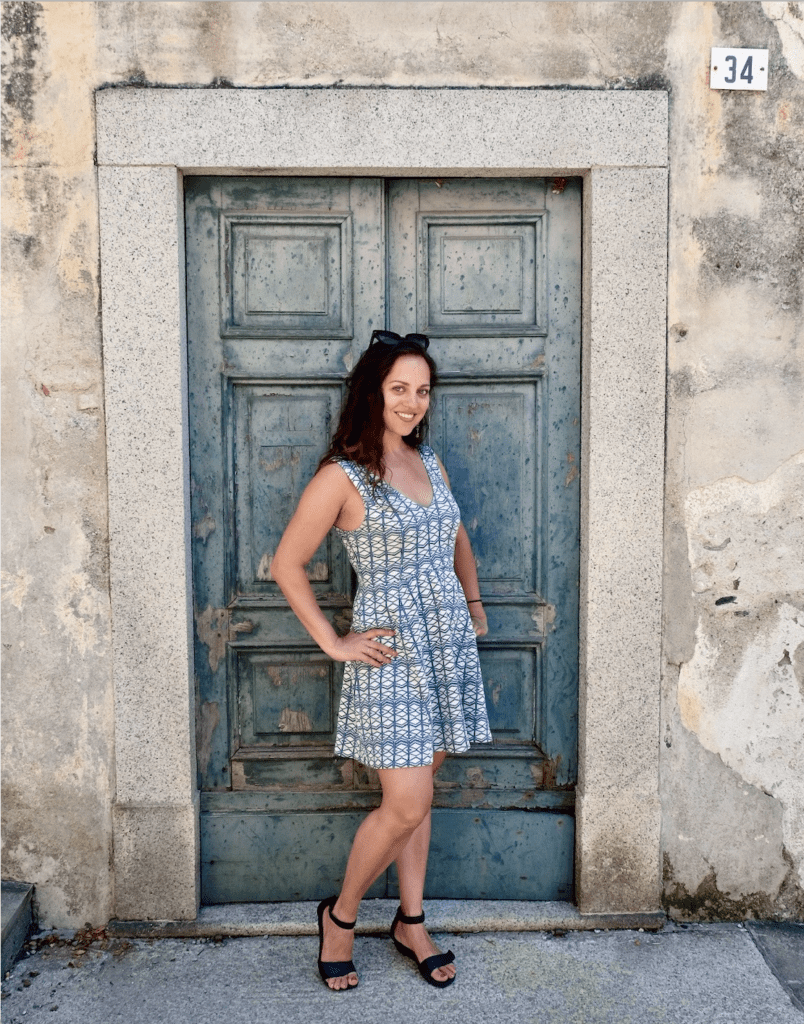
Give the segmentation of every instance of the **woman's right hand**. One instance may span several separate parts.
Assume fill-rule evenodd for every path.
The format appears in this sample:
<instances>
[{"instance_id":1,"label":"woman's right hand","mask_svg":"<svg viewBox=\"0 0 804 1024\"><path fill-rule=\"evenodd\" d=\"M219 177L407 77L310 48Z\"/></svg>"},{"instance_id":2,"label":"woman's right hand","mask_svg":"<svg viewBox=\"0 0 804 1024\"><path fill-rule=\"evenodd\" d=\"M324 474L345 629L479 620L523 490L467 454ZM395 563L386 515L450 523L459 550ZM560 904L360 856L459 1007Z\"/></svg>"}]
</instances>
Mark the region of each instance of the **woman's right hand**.
<instances>
[{"instance_id":1,"label":"woman's right hand","mask_svg":"<svg viewBox=\"0 0 804 1024\"><path fill-rule=\"evenodd\" d=\"M399 655L395 650L379 642L374 638L382 636L394 636L396 631L385 628L373 628L362 632L355 632L351 631L343 637L338 637L332 648L326 652L333 660L346 662L351 661L359 661L376 667L387 664Z\"/></svg>"}]
</instances>

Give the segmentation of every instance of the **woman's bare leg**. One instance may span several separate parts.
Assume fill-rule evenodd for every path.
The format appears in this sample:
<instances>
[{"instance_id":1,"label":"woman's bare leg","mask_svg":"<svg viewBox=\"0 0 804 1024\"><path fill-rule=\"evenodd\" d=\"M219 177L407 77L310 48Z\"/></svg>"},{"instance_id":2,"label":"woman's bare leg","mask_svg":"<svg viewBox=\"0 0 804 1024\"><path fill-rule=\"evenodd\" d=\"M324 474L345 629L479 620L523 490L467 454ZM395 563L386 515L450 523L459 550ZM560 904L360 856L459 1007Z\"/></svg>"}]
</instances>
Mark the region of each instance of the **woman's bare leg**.
<instances>
[{"instance_id":1,"label":"woman's bare leg","mask_svg":"<svg viewBox=\"0 0 804 1024\"><path fill-rule=\"evenodd\" d=\"M348 861L341 893L333 908L336 917L348 922L355 920L361 900L372 883L396 858L429 813L432 802L433 773L431 766L378 770L383 792L382 804L364 819L356 833ZM324 940L321 958L325 961L340 961L351 959L353 932L340 929L324 914ZM330 988L341 989L357 983L357 975L351 974L341 978L329 979Z\"/></svg>"},{"instance_id":2,"label":"woman's bare leg","mask_svg":"<svg viewBox=\"0 0 804 1024\"><path fill-rule=\"evenodd\" d=\"M422 911L423 891L427 867L431 830L431 815L429 809L426 817L412 834L396 858L400 892L400 905L405 916L418 916ZM423 924L407 925L400 923L394 932L399 941L413 950L420 962L430 956L440 952L430 938ZM435 970L432 976L438 980L446 980L456 974L455 965L451 963ZM445 752L435 752L432 770L433 776L446 758Z\"/></svg>"}]
</instances>

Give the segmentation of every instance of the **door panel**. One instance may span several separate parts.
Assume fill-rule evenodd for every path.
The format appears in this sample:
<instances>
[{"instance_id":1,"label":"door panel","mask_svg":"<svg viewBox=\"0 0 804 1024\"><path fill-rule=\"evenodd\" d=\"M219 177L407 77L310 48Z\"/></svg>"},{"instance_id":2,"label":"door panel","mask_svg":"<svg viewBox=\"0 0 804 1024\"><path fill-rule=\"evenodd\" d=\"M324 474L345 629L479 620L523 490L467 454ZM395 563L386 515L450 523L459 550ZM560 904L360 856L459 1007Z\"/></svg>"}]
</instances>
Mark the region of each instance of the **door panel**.
<instances>
[{"instance_id":1,"label":"door panel","mask_svg":"<svg viewBox=\"0 0 804 1024\"><path fill-rule=\"evenodd\" d=\"M530 382L494 382L462 384L449 379L437 390L431 417L431 436L433 445L449 463L450 482L473 543L482 593L524 596L534 593L538 567L534 513L539 497L538 379ZM512 446L512 429L516 430L516 443Z\"/></svg>"},{"instance_id":2,"label":"door panel","mask_svg":"<svg viewBox=\"0 0 804 1024\"><path fill-rule=\"evenodd\" d=\"M577 693L580 197L576 182L555 197L541 180L415 180L198 177L186 181L188 317L199 782L202 789L202 890L204 902L319 898L338 888L356 824L381 799L376 771L331 756L342 672L308 637L271 578L271 561L279 539L337 421L344 377L376 327L429 333L441 380L431 415L431 442L445 462L478 560L480 584L491 627L479 648L494 742L447 760L436 781L433 846L427 896L542 899L571 896ZM354 582L341 544L330 534L308 564L308 577L325 614L341 633L349 629ZM370 895L396 894L396 878L391 870L373 885Z\"/></svg>"},{"instance_id":3,"label":"door panel","mask_svg":"<svg viewBox=\"0 0 804 1024\"><path fill-rule=\"evenodd\" d=\"M281 599L281 594L270 573L271 560L287 523L293 512L304 488L314 474L321 455L321 439L329 437L337 421L341 397L339 384L319 385L269 385L238 382L233 384L232 460L233 474L235 569L235 589L240 602L262 596ZM348 588L348 563L341 545L328 536L314 555L306 571L319 596L334 593L345 594Z\"/></svg>"},{"instance_id":4,"label":"door panel","mask_svg":"<svg viewBox=\"0 0 804 1024\"><path fill-rule=\"evenodd\" d=\"M423 333L446 337L489 335L496 338L502 335L544 334L544 280L538 271L544 264L543 241L543 214L499 214L471 215L465 210L461 214L418 215L420 250L418 274L419 320L424 322Z\"/></svg>"},{"instance_id":5,"label":"door panel","mask_svg":"<svg viewBox=\"0 0 804 1024\"><path fill-rule=\"evenodd\" d=\"M229 336L295 338L318 338L325 336L349 339L352 335L352 296L354 283L351 256L351 216L301 215L288 212L280 214L221 214L222 263L225 268L225 285L223 309L223 333Z\"/></svg>"},{"instance_id":6,"label":"door panel","mask_svg":"<svg viewBox=\"0 0 804 1024\"><path fill-rule=\"evenodd\" d=\"M549 900L569 897L567 866L572 864L574 837L574 819L569 815L550 812L530 813L485 808L481 811L465 809L437 810L433 812L433 837L427 877L427 894L434 899L436 893L448 893L451 899Z\"/></svg>"}]
</instances>

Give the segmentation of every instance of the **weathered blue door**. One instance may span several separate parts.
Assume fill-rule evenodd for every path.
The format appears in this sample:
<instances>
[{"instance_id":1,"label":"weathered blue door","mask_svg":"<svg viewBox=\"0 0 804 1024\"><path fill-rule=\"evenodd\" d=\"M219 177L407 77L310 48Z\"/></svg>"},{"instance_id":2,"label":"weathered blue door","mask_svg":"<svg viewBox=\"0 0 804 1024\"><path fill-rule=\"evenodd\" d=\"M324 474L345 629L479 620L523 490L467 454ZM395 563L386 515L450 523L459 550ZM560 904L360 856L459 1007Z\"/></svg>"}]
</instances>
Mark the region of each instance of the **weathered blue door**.
<instances>
[{"instance_id":1,"label":"weathered blue door","mask_svg":"<svg viewBox=\"0 0 804 1024\"><path fill-rule=\"evenodd\" d=\"M330 756L341 673L306 636L271 578L271 554L336 422L344 377L376 327L428 333L442 378L432 415L431 443L444 458L473 543L491 629L480 651L495 744L447 760L437 782L431 864L426 896L450 898L557 899L572 896L577 711L580 197L577 182L555 193L544 180L419 180L196 177L186 182L187 268L198 767L201 790L202 892L205 903L320 898L338 889L352 835L362 815L380 800L376 772ZM328 537L307 568L320 603L337 628L348 629L354 580L338 540ZM368 895L396 895L393 868Z\"/></svg>"}]
</instances>

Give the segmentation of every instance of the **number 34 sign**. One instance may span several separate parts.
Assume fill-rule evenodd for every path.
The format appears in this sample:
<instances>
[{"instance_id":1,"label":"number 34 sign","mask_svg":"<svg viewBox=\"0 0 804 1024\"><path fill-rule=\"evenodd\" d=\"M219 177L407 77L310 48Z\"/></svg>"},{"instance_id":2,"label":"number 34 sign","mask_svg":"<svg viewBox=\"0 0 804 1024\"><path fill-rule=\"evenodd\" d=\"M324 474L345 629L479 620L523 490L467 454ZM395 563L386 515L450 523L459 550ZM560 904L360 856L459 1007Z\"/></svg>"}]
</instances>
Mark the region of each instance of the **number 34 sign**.
<instances>
[{"instance_id":1,"label":"number 34 sign","mask_svg":"<svg viewBox=\"0 0 804 1024\"><path fill-rule=\"evenodd\" d=\"M711 49L710 89L753 90L766 91L768 86L768 49L732 48L716 48Z\"/></svg>"}]
</instances>

